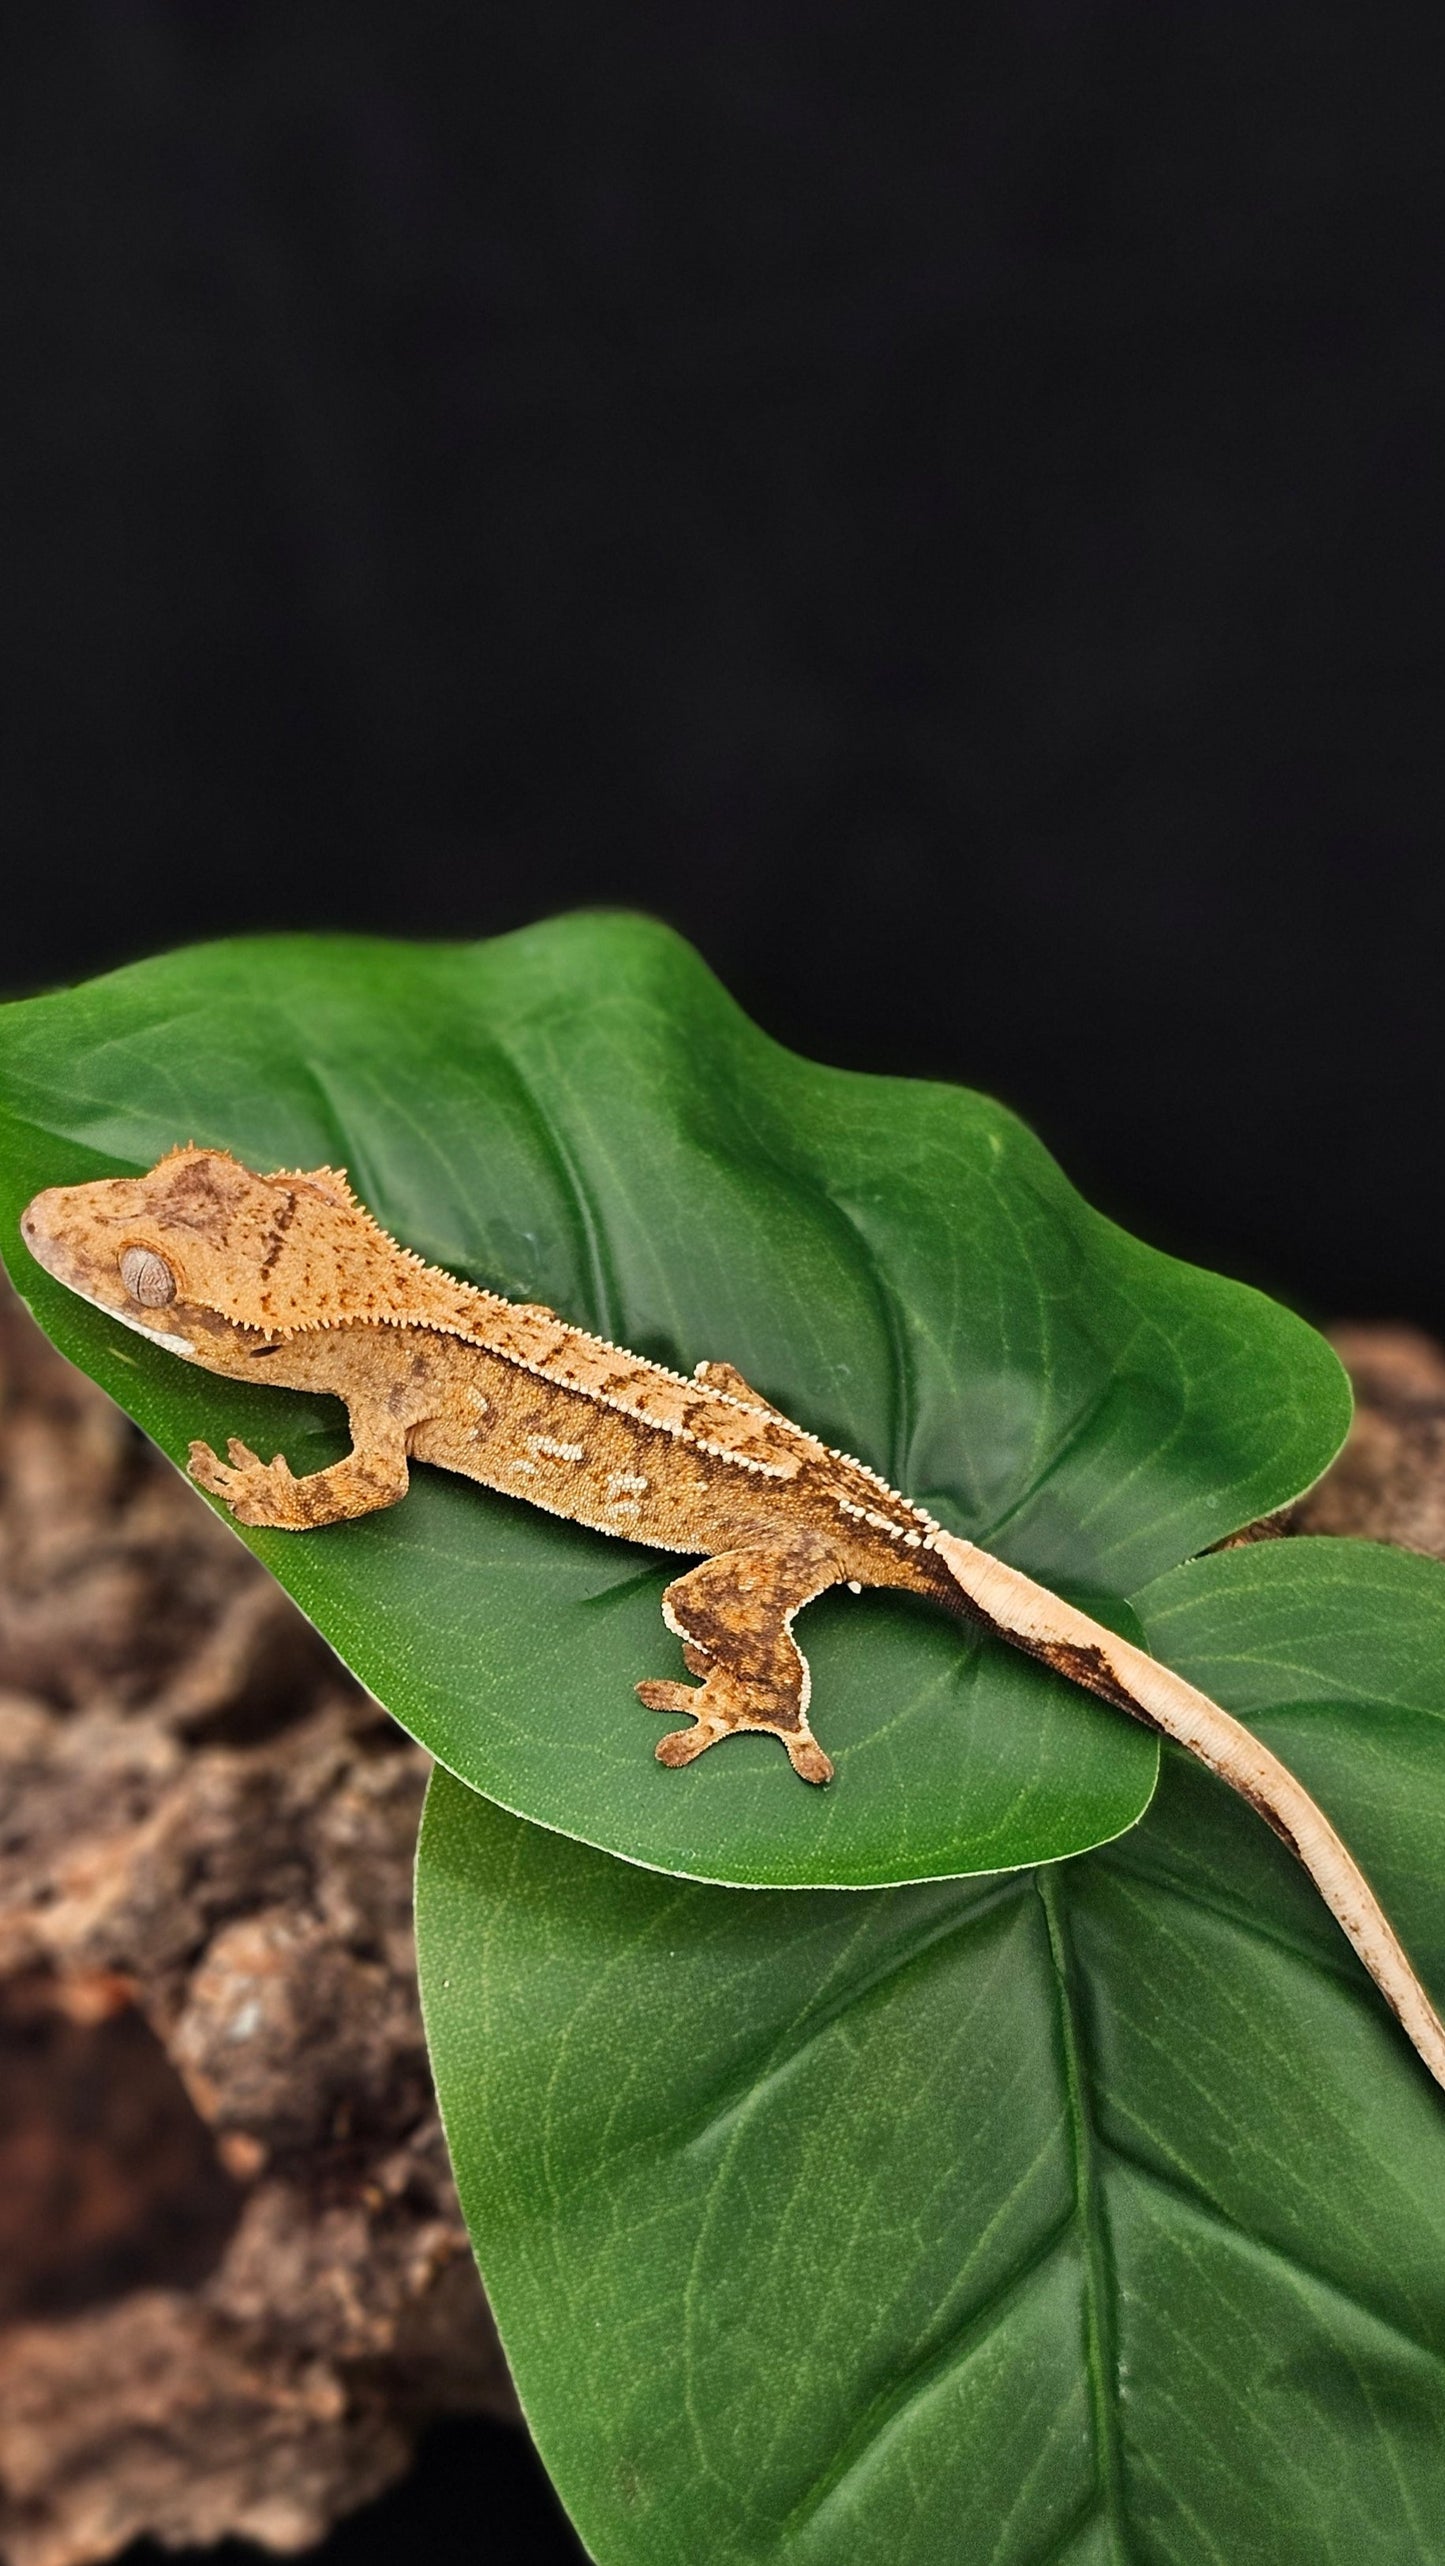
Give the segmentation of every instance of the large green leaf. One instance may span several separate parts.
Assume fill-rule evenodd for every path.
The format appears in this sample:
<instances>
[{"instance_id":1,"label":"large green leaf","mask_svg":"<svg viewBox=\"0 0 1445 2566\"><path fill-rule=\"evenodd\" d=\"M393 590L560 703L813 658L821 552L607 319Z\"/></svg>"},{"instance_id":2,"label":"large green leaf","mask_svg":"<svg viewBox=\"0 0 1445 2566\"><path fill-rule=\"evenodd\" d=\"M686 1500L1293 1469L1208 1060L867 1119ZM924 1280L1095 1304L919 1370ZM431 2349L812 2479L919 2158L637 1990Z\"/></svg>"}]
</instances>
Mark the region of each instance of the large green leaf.
<instances>
[{"instance_id":1,"label":"large green leaf","mask_svg":"<svg viewBox=\"0 0 1445 2566\"><path fill-rule=\"evenodd\" d=\"M516 1823L439 1774L422 1831L417 1910L429 2039L464 2205L528 2415L563 2495L602 2566L1259 2566L1437 2566L1445 2551L1445 2104L1296 1866L1257 1820L1207 1777L1174 1759L1141 1826L1107 1850L1038 1871L859 1895L747 1895L651 1878ZM1361 1851L1438 1996L1445 1992L1445 1569L1362 1545L1298 1541L1237 1551L1186 1566L1139 1598L1150 1639L1289 1754Z\"/></svg>"},{"instance_id":2,"label":"large green leaf","mask_svg":"<svg viewBox=\"0 0 1445 2566\"><path fill-rule=\"evenodd\" d=\"M220 1382L175 1361L52 1285L18 1245L16 1216L36 1187L143 1168L178 1140L223 1144L255 1167L341 1163L387 1226L434 1261L682 1367L723 1356L806 1424L871 1461L950 1524L1118 1618L1110 1599L1296 1493L1330 1460L1348 1416L1344 1376L1323 1341L1262 1296L1158 1256L1088 1209L1030 1134L997 1105L961 1090L845 1075L796 1060L747 1022L685 945L645 920L581 916L480 947L430 948L346 940L262 940L184 952L0 1014L0 1147L5 1257L45 1327L178 1460L192 1436L242 1438L313 1469L342 1449L334 1405ZM679 1775L653 1762L658 1721L634 1699L634 1681L683 1671L657 1602L674 1563L423 1470L404 1506L356 1525L245 1536L376 1694L454 1773L514 1811L645 1864L726 1882L852 1885L960 1873L1059 1855L1116 1835L1147 1805L1157 1766L1151 1738L1036 1668L903 1600L830 1597L806 1618L817 1725L839 1768L827 1793L798 1786L772 1740L739 1738Z\"/></svg>"}]
</instances>

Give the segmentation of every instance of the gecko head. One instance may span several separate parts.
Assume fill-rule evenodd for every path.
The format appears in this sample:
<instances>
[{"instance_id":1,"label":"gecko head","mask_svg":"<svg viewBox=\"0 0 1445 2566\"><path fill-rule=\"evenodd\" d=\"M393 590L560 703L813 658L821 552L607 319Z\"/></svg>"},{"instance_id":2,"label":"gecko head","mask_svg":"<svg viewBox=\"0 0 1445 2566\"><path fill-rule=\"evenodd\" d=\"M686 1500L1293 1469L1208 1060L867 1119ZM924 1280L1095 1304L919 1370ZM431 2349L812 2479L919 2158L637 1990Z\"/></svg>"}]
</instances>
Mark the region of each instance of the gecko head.
<instances>
[{"instance_id":1,"label":"gecko head","mask_svg":"<svg viewBox=\"0 0 1445 2566\"><path fill-rule=\"evenodd\" d=\"M329 1169L258 1176L223 1151L189 1146L168 1153L148 1174L49 1189L33 1198L21 1218L21 1237L36 1260L68 1289L168 1350L218 1370L308 1327L332 1325L348 1317L395 1315L396 1268L412 1264L357 1204L344 1177Z\"/></svg>"}]
</instances>

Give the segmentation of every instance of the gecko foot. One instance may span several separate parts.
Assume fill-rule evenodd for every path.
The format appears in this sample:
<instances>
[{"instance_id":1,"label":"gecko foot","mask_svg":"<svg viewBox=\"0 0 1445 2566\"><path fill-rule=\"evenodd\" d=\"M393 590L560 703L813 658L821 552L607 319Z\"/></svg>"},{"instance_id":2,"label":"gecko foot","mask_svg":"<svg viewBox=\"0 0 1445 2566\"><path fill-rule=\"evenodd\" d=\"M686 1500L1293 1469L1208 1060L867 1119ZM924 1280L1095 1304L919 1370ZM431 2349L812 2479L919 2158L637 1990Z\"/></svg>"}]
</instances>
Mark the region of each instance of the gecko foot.
<instances>
[{"instance_id":1,"label":"gecko foot","mask_svg":"<svg viewBox=\"0 0 1445 2566\"><path fill-rule=\"evenodd\" d=\"M809 1783L824 1784L833 1778L834 1766L805 1725L796 1731L782 1726L774 1719L750 1711L740 1687L723 1670L714 1670L702 1686L696 1687L672 1681L643 1681L635 1687L639 1699L650 1709L664 1714L691 1714L692 1727L670 1732L659 1741L655 1751L658 1761L671 1768L682 1768L727 1735L747 1731L777 1736L784 1745L795 1772Z\"/></svg>"},{"instance_id":2,"label":"gecko foot","mask_svg":"<svg viewBox=\"0 0 1445 2566\"><path fill-rule=\"evenodd\" d=\"M222 1500L238 1521L253 1526L290 1526L295 1520L295 1479L285 1458L279 1455L268 1465L237 1438L228 1441L228 1462L222 1462L212 1448L202 1440L190 1444L188 1471L200 1486Z\"/></svg>"},{"instance_id":3,"label":"gecko foot","mask_svg":"<svg viewBox=\"0 0 1445 2566\"><path fill-rule=\"evenodd\" d=\"M663 1618L680 1643L688 1671L704 1680L696 1688L670 1681L646 1682L636 1688L643 1703L657 1711L689 1714L695 1725L663 1737L655 1752L670 1767L688 1763L726 1735L744 1730L778 1737L796 1773L809 1784L830 1781L834 1768L812 1734L808 1723L809 1673L792 1631L793 1617L805 1604L839 1580L842 1570L831 1548L814 1534L765 1538L712 1554L669 1585L663 1597Z\"/></svg>"}]
</instances>

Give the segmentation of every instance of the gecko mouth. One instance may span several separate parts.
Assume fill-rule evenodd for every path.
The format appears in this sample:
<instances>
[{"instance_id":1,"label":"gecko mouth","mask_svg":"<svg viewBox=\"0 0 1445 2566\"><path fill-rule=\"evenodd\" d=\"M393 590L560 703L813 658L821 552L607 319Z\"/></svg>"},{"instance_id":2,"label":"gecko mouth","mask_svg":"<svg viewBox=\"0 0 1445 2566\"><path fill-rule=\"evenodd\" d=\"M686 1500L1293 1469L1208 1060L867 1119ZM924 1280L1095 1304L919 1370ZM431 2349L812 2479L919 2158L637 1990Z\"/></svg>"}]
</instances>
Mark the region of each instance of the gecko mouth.
<instances>
[{"instance_id":1,"label":"gecko mouth","mask_svg":"<svg viewBox=\"0 0 1445 2566\"><path fill-rule=\"evenodd\" d=\"M192 1356L195 1351L193 1342L175 1333L164 1331L141 1322L75 1285L67 1286L75 1295L103 1314L164 1349L183 1356Z\"/></svg>"}]
</instances>

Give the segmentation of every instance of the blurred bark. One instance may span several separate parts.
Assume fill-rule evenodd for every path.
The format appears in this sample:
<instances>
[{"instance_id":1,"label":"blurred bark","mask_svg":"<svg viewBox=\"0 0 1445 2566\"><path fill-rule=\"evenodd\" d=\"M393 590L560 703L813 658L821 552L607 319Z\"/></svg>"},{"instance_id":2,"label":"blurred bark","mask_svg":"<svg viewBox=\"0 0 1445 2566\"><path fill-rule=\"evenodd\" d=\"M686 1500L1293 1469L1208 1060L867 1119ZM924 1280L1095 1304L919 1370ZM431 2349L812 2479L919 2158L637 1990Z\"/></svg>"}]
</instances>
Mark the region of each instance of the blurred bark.
<instances>
[{"instance_id":1,"label":"blurred bark","mask_svg":"<svg viewBox=\"0 0 1445 2566\"><path fill-rule=\"evenodd\" d=\"M427 1761L353 1684L271 1581L100 1393L59 1360L7 1295L0 1304L0 2554L9 2566L68 2566L112 2556L142 2531L179 2545L239 2534L283 2549L303 2547L403 2471L420 2427L448 2411L515 2411L450 2181L426 2071L410 1938L411 1861Z\"/></svg>"},{"instance_id":2,"label":"blurred bark","mask_svg":"<svg viewBox=\"0 0 1445 2566\"><path fill-rule=\"evenodd\" d=\"M181 2545L238 2534L284 2549L302 2547L403 2470L420 2426L445 2411L515 2411L456 2205L427 2080L410 1941L411 1859L427 1761L355 1686L268 1578L99 1392L59 1361L8 1296L0 1302L0 2550L7 2566L75 2566L112 2556L141 2532ZM1336 1468L1278 1529L1371 1535L1445 1555L1445 1354L1407 1330L1350 1328L1338 1340L1358 1387L1358 1423Z\"/></svg>"},{"instance_id":3,"label":"blurred bark","mask_svg":"<svg viewBox=\"0 0 1445 2566\"><path fill-rule=\"evenodd\" d=\"M1334 1330L1333 1340L1352 1377L1357 1413L1348 1442L1330 1472L1294 1511L1290 1527L1293 1531L1373 1538L1445 1559L1445 1353L1431 1338L1406 1327L1353 1325Z\"/></svg>"}]
</instances>

